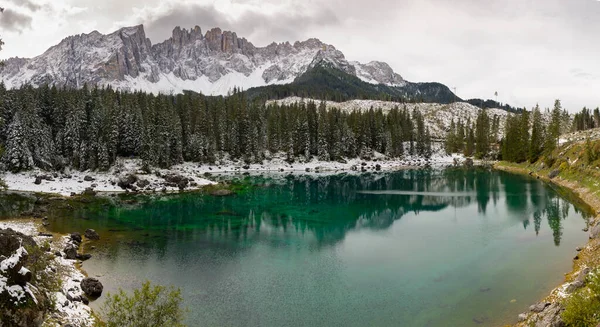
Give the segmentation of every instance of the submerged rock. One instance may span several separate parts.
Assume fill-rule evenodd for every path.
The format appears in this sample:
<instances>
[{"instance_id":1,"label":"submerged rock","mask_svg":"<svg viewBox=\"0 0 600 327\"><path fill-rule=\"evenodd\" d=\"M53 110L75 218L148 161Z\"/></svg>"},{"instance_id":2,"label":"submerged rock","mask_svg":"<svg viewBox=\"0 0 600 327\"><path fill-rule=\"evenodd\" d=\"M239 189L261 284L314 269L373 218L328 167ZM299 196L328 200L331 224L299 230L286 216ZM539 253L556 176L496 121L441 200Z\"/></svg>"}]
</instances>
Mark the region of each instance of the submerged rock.
<instances>
[{"instance_id":1,"label":"submerged rock","mask_svg":"<svg viewBox=\"0 0 600 327\"><path fill-rule=\"evenodd\" d=\"M85 237L90 240L99 240L100 238L99 234L93 229L87 229L84 234Z\"/></svg>"},{"instance_id":2,"label":"submerged rock","mask_svg":"<svg viewBox=\"0 0 600 327\"><path fill-rule=\"evenodd\" d=\"M527 315L528 314L522 313L518 315L518 321L521 322L526 320L527 319Z\"/></svg>"},{"instance_id":3,"label":"submerged rock","mask_svg":"<svg viewBox=\"0 0 600 327\"><path fill-rule=\"evenodd\" d=\"M101 282L97 279L88 277L83 279L80 284L81 288L84 292L87 295L93 298L95 298L100 297L103 291L103 286Z\"/></svg>"},{"instance_id":4,"label":"submerged rock","mask_svg":"<svg viewBox=\"0 0 600 327\"><path fill-rule=\"evenodd\" d=\"M77 254L76 257L77 259L83 261L88 260L93 256L90 254Z\"/></svg>"},{"instance_id":5,"label":"submerged rock","mask_svg":"<svg viewBox=\"0 0 600 327\"><path fill-rule=\"evenodd\" d=\"M234 192L230 190L226 189L220 189L212 191L211 192L210 194L214 196L230 196L234 194Z\"/></svg>"}]
</instances>

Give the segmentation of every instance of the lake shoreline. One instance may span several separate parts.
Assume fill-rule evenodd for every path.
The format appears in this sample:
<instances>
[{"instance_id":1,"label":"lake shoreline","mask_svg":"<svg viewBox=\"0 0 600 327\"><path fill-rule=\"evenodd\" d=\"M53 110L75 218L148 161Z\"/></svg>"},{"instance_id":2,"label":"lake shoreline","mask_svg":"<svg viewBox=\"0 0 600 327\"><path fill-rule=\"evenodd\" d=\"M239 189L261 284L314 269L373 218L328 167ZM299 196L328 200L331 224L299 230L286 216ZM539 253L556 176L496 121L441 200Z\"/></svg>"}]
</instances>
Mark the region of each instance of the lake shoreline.
<instances>
[{"instance_id":1,"label":"lake shoreline","mask_svg":"<svg viewBox=\"0 0 600 327\"><path fill-rule=\"evenodd\" d=\"M60 274L59 278L61 286L59 291L46 290L38 289L53 297L56 302L53 310L46 313L43 322L44 325L53 326L64 326L68 325L79 326L90 326L95 325L98 319L89 305L84 298L86 297L80 286L81 281L88 275L81 267L81 261L67 259L63 250L69 244L73 244L69 235L50 232L45 228L40 220L33 218L16 218L9 220L4 220L0 221L0 229L10 229L28 236L32 237L38 245L48 244L50 253L55 253L54 259L50 261L47 269L50 269Z\"/></svg>"},{"instance_id":2,"label":"lake shoreline","mask_svg":"<svg viewBox=\"0 0 600 327\"><path fill-rule=\"evenodd\" d=\"M588 241L585 246L575 249L575 255L573 261L573 267L571 271L565 274L565 281L551 291L549 295L542 299L539 303L531 305L528 311L519 315L519 322L513 326L518 327L541 326L548 326L547 323L555 321L560 318L563 308L561 303L564 299L569 297L572 291L577 287L582 287L579 285L575 286L578 280L586 275L586 268L594 269L598 267L600 256L595 253L600 247L600 240L593 226L600 226L600 221L597 215L600 210L600 197L592 190L579 182L580 178L568 179L563 178L559 175L550 179L552 171L545 169L535 169L536 167L528 165L503 162L497 162L493 165L493 169L521 175L526 175L551 184L567 189L580 200L592 209L593 216L588 223L588 227L586 231L591 230Z\"/></svg>"},{"instance_id":3,"label":"lake shoreline","mask_svg":"<svg viewBox=\"0 0 600 327\"><path fill-rule=\"evenodd\" d=\"M129 193L135 194L176 193L183 191L195 191L220 184L214 180L215 175L244 175L266 173L307 174L318 176L330 174L350 173L357 174L369 172L392 171L406 169L418 169L428 167L442 167L465 164L465 156L455 154L447 155L437 153L429 159L409 156L402 159L389 158L380 154L375 154L371 160L364 160L359 158L336 161L321 161L314 158L308 161L286 161L284 157L276 157L258 164L247 164L242 161L223 160L212 165L187 162L164 169L153 167L149 169L144 167L142 160L119 158L118 163L106 172L90 171L79 171L68 169L61 173L44 171L37 169L16 173L7 172L1 178L6 183L7 191L14 192L47 194L65 197L81 195L105 195Z\"/></svg>"}]
</instances>

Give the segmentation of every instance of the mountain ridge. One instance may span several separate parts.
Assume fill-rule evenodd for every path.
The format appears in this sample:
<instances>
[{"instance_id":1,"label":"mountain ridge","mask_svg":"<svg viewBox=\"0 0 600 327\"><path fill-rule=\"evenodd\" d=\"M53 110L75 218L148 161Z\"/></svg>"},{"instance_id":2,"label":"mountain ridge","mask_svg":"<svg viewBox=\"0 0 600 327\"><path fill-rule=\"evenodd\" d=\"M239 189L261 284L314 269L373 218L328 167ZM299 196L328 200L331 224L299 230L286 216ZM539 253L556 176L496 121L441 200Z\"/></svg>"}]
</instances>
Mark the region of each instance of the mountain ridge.
<instances>
[{"instance_id":1,"label":"mountain ridge","mask_svg":"<svg viewBox=\"0 0 600 327\"><path fill-rule=\"evenodd\" d=\"M226 95L233 87L246 88L289 83L320 63L329 63L339 70L357 77L368 83L402 87L407 82L385 62L373 61L365 64L346 60L344 54L333 46L314 38L304 41L272 43L264 47L255 47L251 42L231 31L223 31L219 28L208 29L204 35L199 25L189 29L175 27L170 38L154 45L146 36L143 25L122 28L109 34L102 34L97 31L69 36L40 55L32 58L8 58L0 75L2 80L9 89L26 84L37 86L47 84L70 87L81 87L85 84L96 85L108 85L125 90L141 90L157 93L181 92L185 90L198 91L208 95Z\"/></svg>"}]
</instances>

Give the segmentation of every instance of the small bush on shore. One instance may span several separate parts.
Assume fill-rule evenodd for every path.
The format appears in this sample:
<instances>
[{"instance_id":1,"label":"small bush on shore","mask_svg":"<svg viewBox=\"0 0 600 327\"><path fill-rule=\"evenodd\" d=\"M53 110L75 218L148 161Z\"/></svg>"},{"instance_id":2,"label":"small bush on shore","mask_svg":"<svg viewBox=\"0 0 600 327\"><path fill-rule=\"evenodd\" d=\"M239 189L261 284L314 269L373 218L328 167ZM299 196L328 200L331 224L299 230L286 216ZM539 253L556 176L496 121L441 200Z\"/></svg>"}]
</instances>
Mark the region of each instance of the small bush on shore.
<instances>
[{"instance_id":1,"label":"small bush on shore","mask_svg":"<svg viewBox=\"0 0 600 327\"><path fill-rule=\"evenodd\" d=\"M105 326L110 327L160 327L164 326L175 327L184 327L183 321L186 310L181 307L182 298L180 290L172 287L156 286L152 286L150 282L146 281L141 288L137 289L130 295L120 289L118 293L114 295L108 294L108 297L103 307Z\"/></svg>"},{"instance_id":2,"label":"small bush on shore","mask_svg":"<svg viewBox=\"0 0 600 327\"><path fill-rule=\"evenodd\" d=\"M562 315L563 320L568 327L581 327L596 326L600 321L600 275L598 271L594 273L589 275L587 285L587 287L579 290L566 300L565 305L565 309Z\"/></svg>"}]
</instances>

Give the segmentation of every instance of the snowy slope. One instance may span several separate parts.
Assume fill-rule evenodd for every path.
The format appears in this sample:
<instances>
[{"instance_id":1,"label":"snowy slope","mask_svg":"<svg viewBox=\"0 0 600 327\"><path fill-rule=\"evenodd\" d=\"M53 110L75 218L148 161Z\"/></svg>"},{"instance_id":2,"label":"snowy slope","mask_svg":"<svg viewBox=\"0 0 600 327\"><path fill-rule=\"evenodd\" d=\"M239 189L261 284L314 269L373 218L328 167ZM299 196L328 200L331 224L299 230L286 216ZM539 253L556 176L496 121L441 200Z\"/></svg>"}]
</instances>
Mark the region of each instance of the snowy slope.
<instances>
[{"instance_id":1,"label":"snowy slope","mask_svg":"<svg viewBox=\"0 0 600 327\"><path fill-rule=\"evenodd\" d=\"M121 90L141 90L156 93L179 93L185 89L212 95L225 95L235 87L246 89L265 85L290 83L309 69L322 62L330 63L336 68L370 83L397 86L405 85L404 79L385 63L379 62L360 63L347 61L343 53L331 45L326 44L317 39L310 39L303 42L271 44L265 47L257 47L235 33L214 28L203 34L198 26L189 30L176 27L168 40L154 45L146 37L143 25L120 29L105 36L97 31L68 37L39 56L30 59L12 58L5 61L5 66L0 73L0 78L8 88L15 88L25 84L36 86L44 84L73 87L81 87L86 83L90 85L110 85Z\"/></svg>"},{"instance_id":2,"label":"snowy slope","mask_svg":"<svg viewBox=\"0 0 600 327\"><path fill-rule=\"evenodd\" d=\"M429 127L431 134L433 138L441 139L445 138L450 126L452 119L456 122L459 120L475 122L478 114L483 109L464 102L458 102L450 104L424 103L401 103L385 101L369 100L350 100L352 101L341 102L325 101L328 109L335 108L346 111L351 111L355 110L366 111L370 109L380 109L385 113L396 107L400 109L406 108L411 112L414 110L420 111L425 120L425 125ZM503 136L506 119L511 113L501 109L486 109L490 118L496 116L500 117L499 132L499 136ZM288 105L302 101L306 102L313 101L319 104L322 100L303 99L299 97L290 97L280 100L272 100L267 102L267 105L275 103Z\"/></svg>"}]
</instances>

